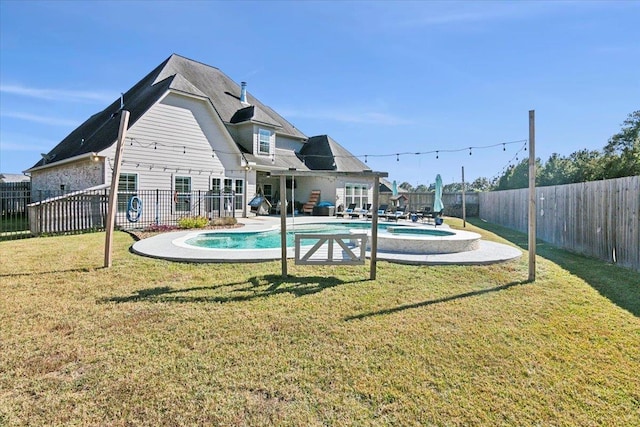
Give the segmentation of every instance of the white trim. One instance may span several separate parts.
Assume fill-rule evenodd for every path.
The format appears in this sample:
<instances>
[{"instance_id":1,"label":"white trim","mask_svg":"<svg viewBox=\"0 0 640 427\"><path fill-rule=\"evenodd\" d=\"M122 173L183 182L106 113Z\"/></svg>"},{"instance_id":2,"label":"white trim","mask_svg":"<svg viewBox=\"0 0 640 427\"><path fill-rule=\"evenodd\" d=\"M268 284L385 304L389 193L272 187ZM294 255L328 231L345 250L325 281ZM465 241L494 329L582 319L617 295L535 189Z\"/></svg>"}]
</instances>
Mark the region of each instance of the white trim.
<instances>
[{"instance_id":1,"label":"white trim","mask_svg":"<svg viewBox=\"0 0 640 427\"><path fill-rule=\"evenodd\" d=\"M105 157L99 155L95 152L89 152L91 153L86 153L65 159L55 162L31 168L22 172L25 173L30 173L34 171L37 171L50 168L51 167L58 166L82 160L88 158L94 158L98 160Z\"/></svg>"}]
</instances>

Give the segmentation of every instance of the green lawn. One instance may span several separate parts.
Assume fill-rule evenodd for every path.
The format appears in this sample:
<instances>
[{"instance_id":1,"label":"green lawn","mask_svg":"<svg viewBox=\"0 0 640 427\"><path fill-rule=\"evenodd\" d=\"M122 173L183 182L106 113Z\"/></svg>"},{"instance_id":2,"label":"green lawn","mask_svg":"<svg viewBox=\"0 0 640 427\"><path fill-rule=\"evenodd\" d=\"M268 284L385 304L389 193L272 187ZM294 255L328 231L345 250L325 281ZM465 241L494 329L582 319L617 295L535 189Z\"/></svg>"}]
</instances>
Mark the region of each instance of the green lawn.
<instances>
[{"instance_id":1,"label":"green lawn","mask_svg":"<svg viewBox=\"0 0 640 427\"><path fill-rule=\"evenodd\" d=\"M153 425L279 425L313 426L330 425L451 425L632 426L640 423L640 274L539 244L536 283L527 283L527 254L515 262L490 266L402 266L379 261L376 281L368 281L368 267L302 267L289 264L290 278L280 278L280 262L241 264L181 264L139 257L128 252L133 240L127 233L115 233L113 268L103 270L104 233L0 242L0 425ZM467 228L493 240L526 245L526 236L474 220Z\"/></svg>"}]
</instances>

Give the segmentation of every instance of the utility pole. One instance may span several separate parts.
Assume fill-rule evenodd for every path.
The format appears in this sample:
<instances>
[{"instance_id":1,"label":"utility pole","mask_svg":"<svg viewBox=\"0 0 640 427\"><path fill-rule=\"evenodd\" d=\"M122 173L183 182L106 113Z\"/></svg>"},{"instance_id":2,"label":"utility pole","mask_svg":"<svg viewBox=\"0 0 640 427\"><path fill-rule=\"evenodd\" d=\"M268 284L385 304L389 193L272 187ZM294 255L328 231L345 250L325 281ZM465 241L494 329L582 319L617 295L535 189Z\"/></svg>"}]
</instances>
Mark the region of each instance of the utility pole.
<instances>
[{"instance_id":1,"label":"utility pole","mask_svg":"<svg viewBox=\"0 0 640 427\"><path fill-rule=\"evenodd\" d=\"M115 219L117 207L117 190L121 166L121 161L129 118L130 113L126 110L120 110L121 117L114 165L111 182L108 204L106 236L105 246L104 267L108 268L112 266L112 251L113 233L115 225Z\"/></svg>"}]
</instances>

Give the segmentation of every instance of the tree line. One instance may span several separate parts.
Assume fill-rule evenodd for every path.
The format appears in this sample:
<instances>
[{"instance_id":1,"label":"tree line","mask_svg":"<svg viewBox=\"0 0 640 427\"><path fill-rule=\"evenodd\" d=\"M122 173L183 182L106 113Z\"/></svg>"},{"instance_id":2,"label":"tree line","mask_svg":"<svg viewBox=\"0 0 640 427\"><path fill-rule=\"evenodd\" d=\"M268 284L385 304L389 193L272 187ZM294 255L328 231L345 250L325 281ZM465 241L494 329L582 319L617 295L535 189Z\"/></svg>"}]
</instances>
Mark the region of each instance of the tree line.
<instances>
[{"instance_id":1,"label":"tree line","mask_svg":"<svg viewBox=\"0 0 640 427\"><path fill-rule=\"evenodd\" d=\"M622 124L621 130L610 138L602 150L579 150L567 156L563 156L557 153L552 154L546 162L536 159L536 186L548 186L640 175L640 109L629 114ZM491 180L482 177L465 186L467 191L486 191L527 188L529 176L528 157L516 164L512 165L505 170L502 175ZM433 186L418 185L414 189L409 183L405 182L399 185L408 192L422 192L433 191ZM462 183L451 183L443 187L443 192L458 192L462 190Z\"/></svg>"}]
</instances>

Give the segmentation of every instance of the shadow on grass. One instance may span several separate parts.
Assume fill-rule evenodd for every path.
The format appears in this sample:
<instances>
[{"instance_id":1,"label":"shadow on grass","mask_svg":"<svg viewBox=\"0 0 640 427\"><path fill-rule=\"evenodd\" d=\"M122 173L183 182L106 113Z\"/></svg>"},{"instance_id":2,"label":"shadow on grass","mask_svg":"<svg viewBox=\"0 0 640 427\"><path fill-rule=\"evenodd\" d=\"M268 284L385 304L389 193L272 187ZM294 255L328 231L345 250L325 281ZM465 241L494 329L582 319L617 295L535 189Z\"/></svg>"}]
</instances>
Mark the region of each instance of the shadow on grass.
<instances>
[{"instance_id":1,"label":"shadow on grass","mask_svg":"<svg viewBox=\"0 0 640 427\"><path fill-rule=\"evenodd\" d=\"M445 303L451 301L500 291L508 289L515 286L531 283L530 281L518 281L491 288L478 290L450 296L416 303L403 305L387 309L371 312L364 313L344 318L344 320L348 321L366 318L375 316L392 314L404 310L418 308L441 303Z\"/></svg>"},{"instance_id":2,"label":"shadow on grass","mask_svg":"<svg viewBox=\"0 0 640 427\"><path fill-rule=\"evenodd\" d=\"M97 270L103 269L105 267L96 267L94 268L87 267L83 268L58 269L54 269L45 271L40 271L20 272L16 273L0 274L0 278L22 277L47 275L50 274L71 273L75 272L80 273L88 273L93 272Z\"/></svg>"},{"instance_id":3,"label":"shadow on grass","mask_svg":"<svg viewBox=\"0 0 640 427\"><path fill-rule=\"evenodd\" d=\"M536 255L551 261L576 276L582 279L601 294L618 306L640 318L640 273L599 260L564 250L542 241L536 240ZM472 218L469 222L478 227L493 233L509 241L525 250L528 250L528 238L526 234L490 223L485 222L477 218Z\"/></svg>"},{"instance_id":4,"label":"shadow on grass","mask_svg":"<svg viewBox=\"0 0 640 427\"><path fill-rule=\"evenodd\" d=\"M131 295L99 299L98 303L106 303L110 302L121 303L146 301L151 302L176 302L180 303L201 302L214 302L218 303L239 302L269 297L275 295L288 293L297 297L301 297L320 292L327 289L342 285L359 282L355 281L346 282L333 277L299 277L293 276L283 277L279 275L254 276L246 281L229 283L211 286L206 286L176 289L169 287L157 287L139 290ZM229 295L190 295L190 293L211 291L226 287L233 288L228 291Z\"/></svg>"}]
</instances>

